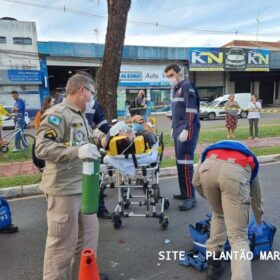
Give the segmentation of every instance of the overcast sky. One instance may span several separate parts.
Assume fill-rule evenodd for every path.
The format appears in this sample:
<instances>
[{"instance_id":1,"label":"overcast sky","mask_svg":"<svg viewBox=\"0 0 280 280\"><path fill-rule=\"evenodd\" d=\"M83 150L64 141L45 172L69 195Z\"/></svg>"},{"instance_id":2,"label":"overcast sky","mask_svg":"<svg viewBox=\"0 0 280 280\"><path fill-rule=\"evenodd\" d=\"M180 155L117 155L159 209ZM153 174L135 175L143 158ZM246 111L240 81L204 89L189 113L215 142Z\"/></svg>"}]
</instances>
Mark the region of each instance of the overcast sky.
<instances>
[{"instance_id":1,"label":"overcast sky","mask_svg":"<svg viewBox=\"0 0 280 280\"><path fill-rule=\"evenodd\" d=\"M278 0L210 0L206 1L198 0L133 0L129 14L126 35L125 44L134 45L191 47L218 47L232 40L258 40L275 42L280 40L280 6ZM13 17L19 20L36 22L38 37L39 41L61 41L105 43L107 20L107 0L43 0L37 1L33 0L0 0L0 17ZM200 30L221 31L217 34L188 30L192 28ZM29 3L34 5L21 4L14 2ZM241 33L254 33L252 36ZM265 37L261 34L272 34ZM35 5L45 5L45 7L39 7ZM260 35L256 36L257 29ZM228 32L234 34L226 34Z\"/></svg>"}]
</instances>

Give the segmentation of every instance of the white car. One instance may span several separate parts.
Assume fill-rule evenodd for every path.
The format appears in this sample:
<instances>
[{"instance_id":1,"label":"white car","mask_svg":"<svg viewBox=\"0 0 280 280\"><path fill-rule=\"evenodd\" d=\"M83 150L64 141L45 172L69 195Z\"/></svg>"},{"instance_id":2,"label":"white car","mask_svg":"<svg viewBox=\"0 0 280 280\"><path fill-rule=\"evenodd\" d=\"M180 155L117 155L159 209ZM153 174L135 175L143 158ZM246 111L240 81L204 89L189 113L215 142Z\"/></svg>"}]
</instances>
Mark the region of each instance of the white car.
<instances>
[{"instance_id":1,"label":"white car","mask_svg":"<svg viewBox=\"0 0 280 280\"><path fill-rule=\"evenodd\" d=\"M15 127L14 120L13 118L7 117L2 115L3 124L3 128L13 128ZM30 118L27 112L25 112L25 127L27 127L31 122ZM11 106L4 106L4 109L10 113L11 112L13 107Z\"/></svg>"},{"instance_id":2,"label":"white car","mask_svg":"<svg viewBox=\"0 0 280 280\"><path fill-rule=\"evenodd\" d=\"M167 110L166 116L167 118L172 119L172 112L170 109L168 112ZM208 103L204 101L200 101L200 107L203 106L207 106Z\"/></svg>"},{"instance_id":3,"label":"white car","mask_svg":"<svg viewBox=\"0 0 280 280\"><path fill-rule=\"evenodd\" d=\"M229 100L229 94L227 94L217 98L206 106L201 106L199 115L200 119L206 119L213 120L217 118L224 117L226 117L226 111L224 107L225 103ZM246 109L247 106L251 99L251 93L237 93L233 95L235 95L235 99L234 99L239 105L241 109L239 109L237 113L240 118L246 118L248 114L246 110L240 110L242 109Z\"/></svg>"}]
</instances>

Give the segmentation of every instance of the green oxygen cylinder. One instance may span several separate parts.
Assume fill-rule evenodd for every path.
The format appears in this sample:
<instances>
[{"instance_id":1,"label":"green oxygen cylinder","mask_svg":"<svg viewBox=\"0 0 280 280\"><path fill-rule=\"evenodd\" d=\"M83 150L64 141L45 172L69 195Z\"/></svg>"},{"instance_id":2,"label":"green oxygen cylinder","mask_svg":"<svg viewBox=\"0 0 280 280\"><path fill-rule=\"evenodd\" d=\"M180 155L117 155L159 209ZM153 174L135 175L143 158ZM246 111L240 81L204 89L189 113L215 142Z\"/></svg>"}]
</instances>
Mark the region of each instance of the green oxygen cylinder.
<instances>
[{"instance_id":1,"label":"green oxygen cylinder","mask_svg":"<svg viewBox=\"0 0 280 280\"><path fill-rule=\"evenodd\" d=\"M90 160L88 159L83 161L83 175L82 186L81 207L81 213L84 214L96 214L98 209L99 197L99 177L100 161L98 160Z\"/></svg>"}]
</instances>

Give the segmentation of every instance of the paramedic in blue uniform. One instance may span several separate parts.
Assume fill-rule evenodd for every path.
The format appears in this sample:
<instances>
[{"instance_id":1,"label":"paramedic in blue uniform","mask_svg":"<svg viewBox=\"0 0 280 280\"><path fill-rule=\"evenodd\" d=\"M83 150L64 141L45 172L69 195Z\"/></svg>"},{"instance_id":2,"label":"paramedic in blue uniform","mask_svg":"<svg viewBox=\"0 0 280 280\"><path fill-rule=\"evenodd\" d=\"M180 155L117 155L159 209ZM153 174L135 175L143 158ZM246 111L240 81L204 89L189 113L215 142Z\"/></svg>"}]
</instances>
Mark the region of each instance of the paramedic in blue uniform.
<instances>
[{"instance_id":1,"label":"paramedic in blue uniform","mask_svg":"<svg viewBox=\"0 0 280 280\"><path fill-rule=\"evenodd\" d=\"M180 195L174 195L174 198L183 200L183 203L179 207L180 210L188 210L192 208L196 205L195 192L192 182L193 170L194 153L197 143L200 129L199 112L199 95L197 90L190 81L183 79L180 67L176 64L171 64L165 68L166 77L170 79L172 87L172 136L174 140L176 160L180 191Z\"/></svg>"},{"instance_id":2,"label":"paramedic in blue uniform","mask_svg":"<svg viewBox=\"0 0 280 280\"><path fill-rule=\"evenodd\" d=\"M88 121L90 126L94 129L97 129L106 134L110 131L110 126L104 115L103 110L100 104L96 101L95 97L95 93L92 93L93 97L92 101L87 105L88 107L86 110L86 117ZM100 190L99 202L99 206L97 216L101 218L107 219L111 219L111 215L107 209L105 205L104 196L104 190L102 187Z\"/></svg>"},{"instance_id":3,"label":"paramedic in blue uniform","mask_svg":"<svg viewBox=\"0 0 280 280\"><path fill-rule=\"evenodd\" d=\"M231 249L238 256L231 259L231 266L232 280L252 280L251 261L248 259L241 258L242 252L246 254L249 250L248 233L248 227L250 208L251 204L257 224L261 224L261 221L263 213L261 187L258 175L259 164L255 155L242 143L238 141L228 140L223 140L207 147L203 152L193 178L193 184L200 195L208 200L212 209L212 214L210 236L206 243L208 257L207 280L223 279L221 274L224 268L224 262L219 257L224 247L227 237L230 243Z\"/></svg>"}]
</instances>

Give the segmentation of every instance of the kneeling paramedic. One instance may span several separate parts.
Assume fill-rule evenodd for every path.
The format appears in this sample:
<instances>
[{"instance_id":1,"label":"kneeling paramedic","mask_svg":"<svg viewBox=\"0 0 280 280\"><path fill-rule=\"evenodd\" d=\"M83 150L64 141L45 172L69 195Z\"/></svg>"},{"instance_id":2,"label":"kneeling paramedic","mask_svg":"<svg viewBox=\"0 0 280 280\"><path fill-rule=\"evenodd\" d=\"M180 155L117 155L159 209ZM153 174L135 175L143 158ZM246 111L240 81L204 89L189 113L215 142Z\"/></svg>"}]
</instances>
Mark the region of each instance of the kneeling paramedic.
<instances>
[{"instance_id":1,"label":"kneeling paramedic","mask_svg":"<svg viewBox=\"0 0 280 280\"><path fill-rule=\"evenodd\" d=\"M47 212L47 217L48 229L44 260L43 280L74 280L78 279L80 255L82 250L88 247L97 250L98 237L99 231L99 224L96 214L88 215L84 215L80 213L82 185L82 160L87 159L98 159L100 155L95 145L90 143L94 135L83 113L85 111L86 105L91 99L91 93L94 89L94 84L92 78L79 74L74 74L68 81L66 87L67 96L62 103L54 106L47 111L45 113L36 136L36 153L37 157L46 161L45 171L39 188L45 193L48 205Z\"/></svg>"},{"instance_id":2,"label":"kneeling paramedic","mask_svg":"<svg viewBox=\"0 0 280 280\"><path fill-rule=\"evenodd\" d=\"M193 184L198 192L209 202L212 208L212 215L210 237L206 244L208 255L207 279L218 279L224 267L224 262L218 259L228 236L232 252L237 255L231 261L232 280L248 280L252 279L251 264L250 260L240 259L241 253L245 254L249 252L248 233L247 234L249 220L250 204L252 207L257 223L261 223L261 220L263 212L262 207L261 188L258 175L258 171L259 165L256 157L242 142L225 140L216 143L208 147L203 151L200 162L195 172L193 179Z\"/></svg>"}]
</instances>

